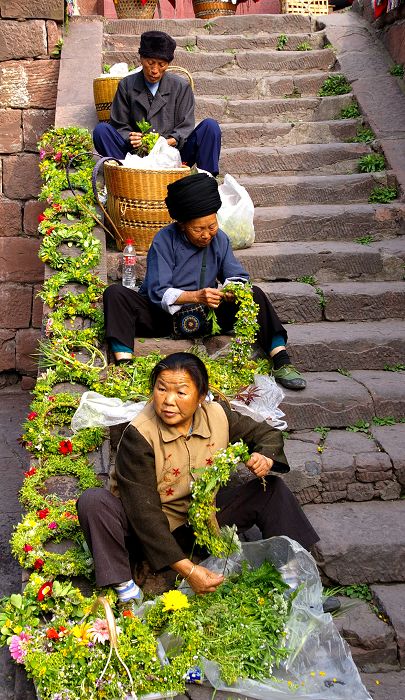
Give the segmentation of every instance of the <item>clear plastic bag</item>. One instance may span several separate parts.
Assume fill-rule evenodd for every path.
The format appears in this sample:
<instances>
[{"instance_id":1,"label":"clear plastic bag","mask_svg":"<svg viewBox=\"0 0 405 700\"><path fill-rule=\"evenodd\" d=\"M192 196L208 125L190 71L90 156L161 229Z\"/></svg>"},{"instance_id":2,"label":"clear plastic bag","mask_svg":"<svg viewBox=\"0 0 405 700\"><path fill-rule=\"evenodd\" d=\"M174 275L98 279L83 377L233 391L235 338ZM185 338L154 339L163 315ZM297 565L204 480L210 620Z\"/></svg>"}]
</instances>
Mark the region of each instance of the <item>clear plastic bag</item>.
<instances>
[{"instance_id":1,"label":"clear plastic bag","mask_svg":"<svg viewBox=\"0 0 405 700\"><path fill-rule=\"evenodd\" d=\"M287 422L283 419L285 415L279 406L285 396L282 390L272 377L265 375L255 375L253 387L248 387L248 391L252 388L252 396L248 404L244 401L233 399L230 402L231 406L241 414L249 416L258 422L266 421L275 428L282 430L287 430Z\"/></svg>"},{"instance_id":2,"label":"clear plastic bag","mask_svg":"<svg viewBox=\"0 0 405 700\"><path fill-rule=\"evenodd\" d=\"M217 214L219 227L227 234L231 241L233 250L247 248L253 245L255 237L254 224L254 207L252 199L245 188L241 185L230 175L226 173L223 184L219 186L219 192L221 199L222 205Z\"/></svg>"},{"instance_id":3,"label":"clear plastic bag","mask_svg":"<svg viewBox=\"0 0 405 700\"><path fill-rule=\"evenodd\" d=\"M274 672L275 680L260 681L250 680L240 680L230 687L223 683L218 665L203 659L203 671L209 682L216 689L262 700L285 700L289 698L300 700L372 700L362 682L359 673L354 663L347 643L341 638L330 614L323 613L322 602L322 586L316 564L312 556L296 542L286 537L274 537L269 539L242 544L242 552L231 556L225 561L211 557L200 564L217 573L239 573L242 559L247 560L256 569L266 560L271 561L281 573L285 581L296 591L287 625L287 647L291 649L291 654L278 670ZM183 589L185 593L192 593L186 585Z\"/></svg>"},{"instance_id":4,"label":"clear plastic bag","mask_svg":"<svg viewBox=\"0 0 405 700\"><path fill-rule=\"evenodd\" d=\"M148 155L144 157L129 153L122 162L125 167L137 169L157 170L174 169L181 168L182 163L180 153L178 149L169 145L164 137L160 136Z\"/></svg>"},{"instance_id":5,"label":"clear plastic bag","mask_svg":"<svg viewBox=\"0 0 405 700\"><path fill-rule=\"evenodd\" d=\"M125 402L118 398L114 398L106 397L96 392L89 391L82 394L79 405L71 420L71 428L74 433L82 429L90 427L106 427L120 424L131 421L142 411L146 404L146 401L138 402L133 402L129 401Z\"/></svg>"}]
</instances>

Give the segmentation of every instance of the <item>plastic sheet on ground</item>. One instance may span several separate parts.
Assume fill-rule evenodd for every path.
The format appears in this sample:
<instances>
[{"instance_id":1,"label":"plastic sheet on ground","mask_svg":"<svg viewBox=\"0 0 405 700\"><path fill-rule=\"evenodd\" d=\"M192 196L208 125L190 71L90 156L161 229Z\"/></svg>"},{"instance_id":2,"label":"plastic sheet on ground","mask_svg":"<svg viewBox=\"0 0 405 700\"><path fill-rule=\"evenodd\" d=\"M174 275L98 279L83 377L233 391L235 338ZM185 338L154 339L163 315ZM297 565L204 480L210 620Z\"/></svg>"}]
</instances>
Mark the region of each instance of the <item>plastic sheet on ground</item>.
<instances>
[{"instance_id":1,"label":"plastic sheet on ground","mask_svg":"<svg viewBox=\"0 0 405 700\"><path fill-rule=\"evenodd\" d=\"M240 680L232 686L226 686L221 679L220 670L217 664L204 659L203 668L207 680L218 690L235 693L260 700L285 700L289 698L296 700L371 700L371 696L363 685L347 644L340 636L330 614L323 613L322 602L322 586L316 564L312 556L296 542L286 537L274 537L270 539L242 544L242 552L232 555L226 562L225 574L236 573L240 570L240 563L244 558L254 567L258 567L266 560L271 561L279 570L291 589L298 589L287 624L287 647L291 649L291 654L274 673L275 679L266 681ZM201 564L218 573L224 573L224 561L211 557ZM190 593L190 589L186 586L183 590Z\"/></svg>"}]
</instances>

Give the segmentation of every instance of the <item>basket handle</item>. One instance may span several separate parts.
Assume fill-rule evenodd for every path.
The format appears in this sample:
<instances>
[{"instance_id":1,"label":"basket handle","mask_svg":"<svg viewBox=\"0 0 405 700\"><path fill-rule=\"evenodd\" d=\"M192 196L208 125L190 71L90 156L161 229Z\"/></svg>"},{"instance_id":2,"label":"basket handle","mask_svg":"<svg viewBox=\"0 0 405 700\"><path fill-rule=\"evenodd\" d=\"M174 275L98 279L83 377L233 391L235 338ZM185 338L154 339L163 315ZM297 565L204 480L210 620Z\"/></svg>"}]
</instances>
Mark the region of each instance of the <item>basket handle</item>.
<instances>
[{"instance_id":1,"label":"basket handle","mask_svg":"<svg viewBox=\"0 0 405 700\"><path fill-rule=\"evenodd\" d=\"M99 596L93 604L91 612L94 613L100 605L104 608L109 635L110 645L110 649L107 661L101 674L100 675L99 680L101 681L107 669L110 662L113 649L118 659L125 670L131 685L131 693L127 697L136 699L136 696L133 690L133 680L129 669L121 657L118 651L117 638L117 633L114 614L108 601L104 596Z\"/></svg>"},{"instance_id":2,"label":"basket handle","mask_svg":"<svg viewBox=\"0 0 405 700\"><path fill-rule=\"evenodd\" d=\"M192 76L189 71L182 67L180 66L172 65L167 68L167 72L176 72L180 73L185 74L189 81L192 90L194 93L194 81Z\"/></svg>"},{"instance_id":3,"label":"basket handle","mask_svg":"<svg viewBox=\"0 0 405 700\"><path fill-rule=\"evenodd\" d=\"M101 203L99 199L96 184L96 179L100 162L104 163L105 160L117 160L112 158L101 158L93 170L92 179L92 187L94 196L97 202L104 214L111 224L117 234L118 238L120 238L119 232L118 232L114 223L111 219L108 213ZM82 152L70 158L65 170L69 188L75 197L79 197L75 191L70 178L70 169L75 159L84 155L91 155L100 158L99 154L92 152ZM97 216L89 209L85 203L81 199L80 203L82 207L96 222L99 225L103 228L105 232L115 240L114 236L111 232ZM120 161L118 161L121 165Z\"/></svg>"}]
</instances>

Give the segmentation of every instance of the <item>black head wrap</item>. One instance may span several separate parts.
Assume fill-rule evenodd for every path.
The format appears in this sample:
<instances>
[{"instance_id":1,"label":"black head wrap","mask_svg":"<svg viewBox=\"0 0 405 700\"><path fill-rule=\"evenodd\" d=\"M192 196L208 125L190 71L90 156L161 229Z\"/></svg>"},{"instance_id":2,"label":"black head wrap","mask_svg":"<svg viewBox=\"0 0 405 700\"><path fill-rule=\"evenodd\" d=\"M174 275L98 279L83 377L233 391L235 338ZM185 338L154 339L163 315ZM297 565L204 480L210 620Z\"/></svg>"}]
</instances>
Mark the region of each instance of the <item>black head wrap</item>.
<instances>
[{"instance_id":1,"label":"black head wrap","mask_svg":"<svg viewBox=\"0 0 405 700\"><path fill-rule=\"evenodd\" d=\"M221 202L216 179L204 173L197 173L180 179L173 183L168 185L168 194L165 200L170 216L175 220L180 222L184 222L209 215L217 212L221 206Z\"/></svg>"},{"instance_id":2,"label":"black head wrap","mask_svg":"<svg viewBox=\"0 0 405 700\"><path fill-rule=\"evenodd\" d=\"M148 58L154 58L164 60L170 63L173 59L176 46L175 40L166 33L158 31L149 31L143 33L140 38L140 42L139 53L141 57Z\"/></svg>"}]
</instances>

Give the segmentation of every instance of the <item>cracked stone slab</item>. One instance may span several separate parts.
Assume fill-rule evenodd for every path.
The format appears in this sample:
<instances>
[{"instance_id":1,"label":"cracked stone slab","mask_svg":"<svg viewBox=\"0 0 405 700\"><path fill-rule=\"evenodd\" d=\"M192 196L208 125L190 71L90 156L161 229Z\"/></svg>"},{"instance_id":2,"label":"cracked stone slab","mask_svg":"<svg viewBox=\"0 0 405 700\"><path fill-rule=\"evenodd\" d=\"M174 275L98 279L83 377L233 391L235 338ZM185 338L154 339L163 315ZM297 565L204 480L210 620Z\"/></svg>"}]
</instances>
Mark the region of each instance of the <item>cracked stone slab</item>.
<instances>
[{"instance_id":1,"label":"cracked stone slab","mask_svg":"<svg viewBox=\"0 0 405 700\"><path fill-rule=\"evenodd\" d=\"M355 137L358 124L358 119L350 120L328 120L324 121L288 122L273 121L258 123L249 123L241 124L237 122L221 124L223 148L234 147L248 143L253 146L264 145L302 144L331 143L348 140Z\"/></svg>"},{"instance_id":2,"label":"cracked stone slab","mask_svg":"<svg viewBox=\"0 0 405 700\"><path fill-rule=\"evenodd\" d=\"M405 584L395 584L397 585L386 586L378 585L372 586L372 592L380 608L389 619L394 629L396 640L398 647L399 657L401 668L405 667Z\"/></svg>"},{"instance_id":3,"label":"cracked stone slab","mask_svg":"<svg viewBox=\"0 0 405 700\"><path fill-rule=\"evenodd\" d=\"M315 556L324 575L333 581L343 585L354 583L370 583L401 582L405 581L405 530L403 526L405 515L405 501L399 500L390 502L376 501L357 503L342 503L309 505L304 507L305 512L320 537L320 541L315 546L316 551Z\"/></svg>"},{"instance_id":4,"label":"cracked stone slab","mask_svg":"<svg viewBox=\"0 0 405 700\"><path fill-rule=\"evenodd\" d=\"M361 676L361 680L372 696L373 700L403 700L405 697L405 671L397 672L391 671L383 674L379 673L368 674L362 673Z\"/></svg>"},{"instance_id":5,"label":"cracked stone slab","mask_svg":"<svg viewBox=\"0 0 405 700\"><path fill-rule=\"evenodd\" d=\"M364 434L352 432L345 430L332 430L327 434L324 445L325 450L333 449L332 450L345 452L353 456L359 453L371 453L379 451L374 441Z\"/></svg>"},{"instance_id":6,"label":"cracked stone slab","mask_svg":"<svg viewBox=\"0 0 405 700\"><path fill-rule=\"evenodd\" d=\"M291 471L283 477L290 488L295 494L309 488L316 487L315 490L319 490L321 486L320 478L321 470L321 461L316 445L298 440L286 440L284 446L285 452Z\"/></svg>"},{"instance_id":7,"label":"cracked stone slab","mask_svg":"<svg viewBox=\"0 0 405 700\"><path fill-rule=\"evenodd\" d=\"M296 282L276 282L272 283L260 283L261 289L267 293L281 321L284 323L300 321L307 322L314 321L321 321L322 317L322 311L319 302L319 298L314 289L309 285Z\"/></svg>"},{"instance_id":8,"label":"cracked stone slab","mask_svg":"<svg viewBox=\"0 0 405 700\"><path fill-rule=\"evenodd\" d=\"M378 320L382 318L405 318L405 281L379 282L362 282L356 281L355 283L349 282L343 282L331 284L320 284L321 288L325 294L326 302L324 313L327 320L334 321L369 320L373 319Z\"/></svg>"},{"instance_id":9,"label":"cracked stone slab","mask_svg":"<svg viewBox=\"0 0 405 700\"><path fill-rule=\"evenodd\" d=\"M405 372L395 372L371 370L356 370L351 373L352 377L363 385L369 392L373 400L376 416L383 417L391 416L398 419L405 416ZM402 357L405 357L405 352ZM387 364L392 364L388 361Z\"/></svg>"},{"instance_id":10,"label":"cracked stone slab","mask_svg":"<svg viewBox=\"0 0 405 700\"><path fill-rule=\"evenodd\" d=\"M401 485L405 487L405 423L389 426L372 426L372 433L374 438L384 451L391 459L396 477Z\"/></svg>"}]
</instances>

